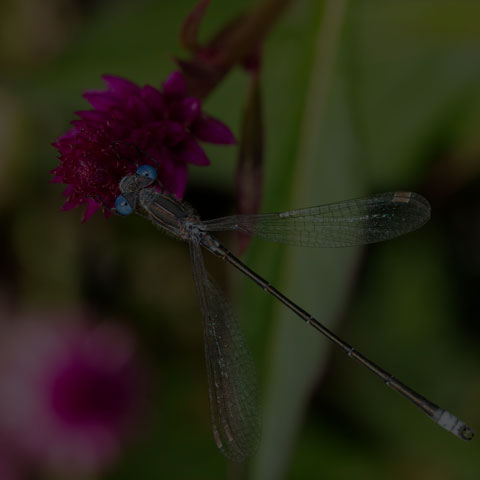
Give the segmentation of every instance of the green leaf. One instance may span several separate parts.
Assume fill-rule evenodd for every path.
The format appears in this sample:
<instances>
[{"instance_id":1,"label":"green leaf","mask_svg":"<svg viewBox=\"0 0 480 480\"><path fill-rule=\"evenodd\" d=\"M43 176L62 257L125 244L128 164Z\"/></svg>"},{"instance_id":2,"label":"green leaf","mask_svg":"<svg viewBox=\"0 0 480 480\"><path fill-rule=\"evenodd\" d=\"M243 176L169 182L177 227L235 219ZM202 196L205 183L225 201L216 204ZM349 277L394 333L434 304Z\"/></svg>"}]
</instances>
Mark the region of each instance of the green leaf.
<instances>
[{"instance_id":1,"label":"green leaf","mask_svg":"<svg viewBox=\"0 0 480 480\"><path fill-rule=\"evenodd\" d=\"M302 20L309 19L309 39L314 45L306 48L309 58L298 58L298 64L289 63L290 76L276 76L278 98L266 98L268 130L270 136L268 174L276 179L277 185L267 184L265 211L314 205L358 196L365 192L359 169L357 144L346 102L346 84L338 54L343 47L342 37L344 2L327 2L324 13L315 2L304 2L293 15L302 15ZM252 469L252 479L281 479L287 470L290 457L302 424L305 405L313 385L323 369L329 346L323 338L303 323L282 305L275 304L262 293L258 294L246 288L242 299L242 318L247 318L249 331L267 336L263 373L263 437L259 452ZM345 305L351 279L357 263L358 249L316 251L311 249L275 249L275 254L265 255L273 248L256 242L249 254L248 263L263 274L265 269L264 258L278 266L274 272L271 267L267 277L272 283L330 327L334 327ZM274 110L280 106L287 111L296 111L298 115L275 115ZM282 51L266 51L266 57L278 61ZM272 86L275 82L266 72L266 83ZM297 51L302 51L302 45L296 44ZM260 324L268 325L260 330Z\"/></svg>"},{"instance_id":2,"label":"green leaf","mask_svg":"<svg viewBox=\"0 0 480 480\"><path fill-rule=\"evenodd\" d=\"M368 182L378 191L394 188L412 188L412 182L421 182L421 176L446 137L451 146L470 124L465 119L472 117L473 99L478 98L480 81L480 64L475 60L480 38L477 23L467 20L464 30L460 24L480 7L469 2L397 2L369 1L348 3L344 36L330 34L335 28L335 9L341 9L343 2L326 2L323 22L318 21L321 11L317 3L305 1L289 17L302 24L316 50L312 51L297 38L294 57L287 49L281 51L281 36L287 29L275 33L276 44L267 49L265 57L276 67L269 80L267 67L266 83L271 89L266 101L267 149L267 177L264 212L293 208L349 198L369 191ZM257 356L268 346L261 373L264 394L264 421L263 442L252 469L253 479L285 478L302 425L310 393L324 366L328 345L292 314L249 286L243 285L242 318L247 318L250 337L262 338L254 345ZM276 248L255 243L248 256L248 263L299 304L335 330L335 324L346 305L352 276L359 255L355 250L321 252ZM306 20L306 16L315 19L313 24ZM282 66L282 55L289 60Z\"/></svg>"}]
</instances>

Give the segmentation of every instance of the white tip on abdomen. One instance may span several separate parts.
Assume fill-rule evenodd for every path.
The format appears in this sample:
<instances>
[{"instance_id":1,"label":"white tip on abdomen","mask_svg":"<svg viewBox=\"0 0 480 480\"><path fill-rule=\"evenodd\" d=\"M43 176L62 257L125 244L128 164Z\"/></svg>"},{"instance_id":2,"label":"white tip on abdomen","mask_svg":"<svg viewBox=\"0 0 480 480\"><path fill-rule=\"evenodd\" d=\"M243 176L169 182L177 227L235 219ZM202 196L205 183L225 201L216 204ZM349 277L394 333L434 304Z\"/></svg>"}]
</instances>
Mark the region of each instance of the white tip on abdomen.
<instances>
[{"instance_id":1,"label":"white tip on abdomen","mask_svg":"<svg viewBox=\"0 0 480 480\"><path fill-rule=\"evenodd\" d=\"M434 422L448 431L461 438L464 440L471 440L474 436L474 431L470 427L460 420L454 415L447 411L440 408L436 410L436 411L432 418Z\"/></svg>"}]
</instances>

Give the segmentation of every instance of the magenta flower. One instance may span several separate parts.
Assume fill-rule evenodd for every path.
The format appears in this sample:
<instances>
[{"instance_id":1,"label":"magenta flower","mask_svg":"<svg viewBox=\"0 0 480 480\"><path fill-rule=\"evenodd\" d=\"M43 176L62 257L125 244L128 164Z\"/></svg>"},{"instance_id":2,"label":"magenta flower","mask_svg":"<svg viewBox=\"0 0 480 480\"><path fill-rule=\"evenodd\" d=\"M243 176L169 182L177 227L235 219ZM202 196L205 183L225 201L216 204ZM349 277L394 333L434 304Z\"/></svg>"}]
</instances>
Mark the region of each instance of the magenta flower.
<instances>
[{"instance_id":1,"label":"magenta flower","mask_svg":"<svg viewBox=\"0 0 480 480\"><path fill-rule=\"evenodd\" d=\"M82 320L72 323L70 318L62 317L62 323L68 322L70 326L48 323L40 319L21 321L3 332L0 356L0 430L21 455L24 463L41 466L49 470L82 474L93 474L112 464L118 457L122 444L130 436L144 406L144 374L135 353L134 340L129 332L116 324L105 324L91 327Z\"/></svg>"},{"instance_id":2,"label":"magenta flower","mask_svg":"<svg viewBox=\"0 0 480 480\"><path fill-rule=\"evenodd\" d=\"M9 443L8 439L2 438L2 434L0 432L0 480L20 480L28 478L25 471L25 466L22 461L23 460Z\"/></svg>"},{"instance_id":3,"label":"magenta flower","mask_svg":"<svg viewBox=\"0 0 480 480\"><path fill-rule=\"evenodd\" d=\"M142 88L124 78L108 75L102 76L109 89L105 91L89 91L83 95L95 109L77 112L79 119L72 122L73 127L53 144L59 151L61 164L51 172L54 176L51 182L68 184L64 194L68 198L62 208L67 211L86 203L85 222L102 206L107 217L119 192L118 184L123 176L134 173L139 164L149 164L156 168L164 189L182 199L187 183L187 165L209 166L209 160L198 141L219 144L232 144L236 142L230 130L221 122L203 113L199 99L188 95L187 88L183 75L179 72L173 72L165 82L161 91L147 84Z\"/></svg>"}]
</instances>

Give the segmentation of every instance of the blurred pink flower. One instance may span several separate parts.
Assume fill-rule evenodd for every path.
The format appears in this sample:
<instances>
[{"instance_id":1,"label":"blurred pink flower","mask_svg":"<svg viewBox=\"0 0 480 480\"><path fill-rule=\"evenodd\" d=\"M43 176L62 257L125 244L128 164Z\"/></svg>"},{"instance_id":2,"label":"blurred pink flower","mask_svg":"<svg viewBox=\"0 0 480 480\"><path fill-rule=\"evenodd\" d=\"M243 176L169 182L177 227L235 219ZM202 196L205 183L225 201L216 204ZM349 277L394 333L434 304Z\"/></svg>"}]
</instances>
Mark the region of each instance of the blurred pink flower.
<instances>
[{"instance_id":1,"label":"blurred pink flower","mask_svg":"<svg viewBox=\"0 0 480 480\"><path fill-rule=\"evenodd\" d=\"M0 480L20 480L28 477L27 476L24 471L24 465L22 465L21 458L18 458L17 452L13 449L7 440L0 438Z\"/></svg>"},{"instance_id":2,"label":"blurred pink flower","mask_svg":"<svg viewBox=\"0 0 480 480\"><path fill-rule=\"evenodd\" d=\"M83 319L72 324L71 319L63 319L68 325L53 324L37 319L28 321L22 321L11 327L3 327L0 357L0 429L26 460L53 470L86 473L94 473L112 464L118 457L122 443L132 434L136 422L139 418L138 412L143 410L144 390L144 375L139 361L135 354L135 343L130 333L120 326L112 323L90 327Z\"/></svg>"},{"instance_id":3,"label":"blurred pink flower","mask_svg":"<svg viewBox=\"0 0 480 480\"><path fill-rule=\"evenodd\" d=\"M203 113L199 98L188 96L187 86L181 72L173 72L167 79L161 91L147 84L142 88L124 78L108 75L102 76L109 89L105 91L89 91L83 95L95 109L76 113L81 118L72 122L73 128L57 139L53 145L59 150L60 165L51 172L54 176L52 183L64 183L68 185L64 193L68 198L63 206L63 210L70 210L82 204L87 204L84 220L88 220L102 205L107 216L119 192L119 182L123 176L134 173L140 164L149 164L158 169L158 177L167 191L182 199L187 183L187 164L203 166L209 165L209 160L198 142L202 141L217 144L232 144L236 141L230 130L221 122Z\"/></svg>"}]
</instances>

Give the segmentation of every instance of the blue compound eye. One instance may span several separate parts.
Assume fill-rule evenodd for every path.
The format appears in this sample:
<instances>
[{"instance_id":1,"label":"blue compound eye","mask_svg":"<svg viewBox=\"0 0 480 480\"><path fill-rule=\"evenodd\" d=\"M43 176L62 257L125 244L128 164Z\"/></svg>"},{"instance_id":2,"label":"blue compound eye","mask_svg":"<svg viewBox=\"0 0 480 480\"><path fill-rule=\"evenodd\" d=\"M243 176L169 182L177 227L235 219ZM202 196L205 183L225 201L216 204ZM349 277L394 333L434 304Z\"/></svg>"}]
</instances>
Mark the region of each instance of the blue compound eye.
<instances>
[{"instance_id":1,"label":"blue compound eye","mask_svg":"<svg viewBox=\"0 0 480 480\"><path fill-rule=\"evenodd\" d=\"M115 207L117 211L120 215L128 215L132 213L133 209L129 202L127 200L123 195L120 195L116 198L115 203Z\"/></svg>"},{"instance_id":2,"label":"blue compound eye","mask_svg":"<svg viewBox=\"0 0 480 480\"><path fill-rule=\"evenodd\" d=\"M136 174L139 175L146 177L153 180L156 180L157 176L157 172L156 172L155 168L149 165L143 165L137 168Z\"/></svg>"}]
</instances>

